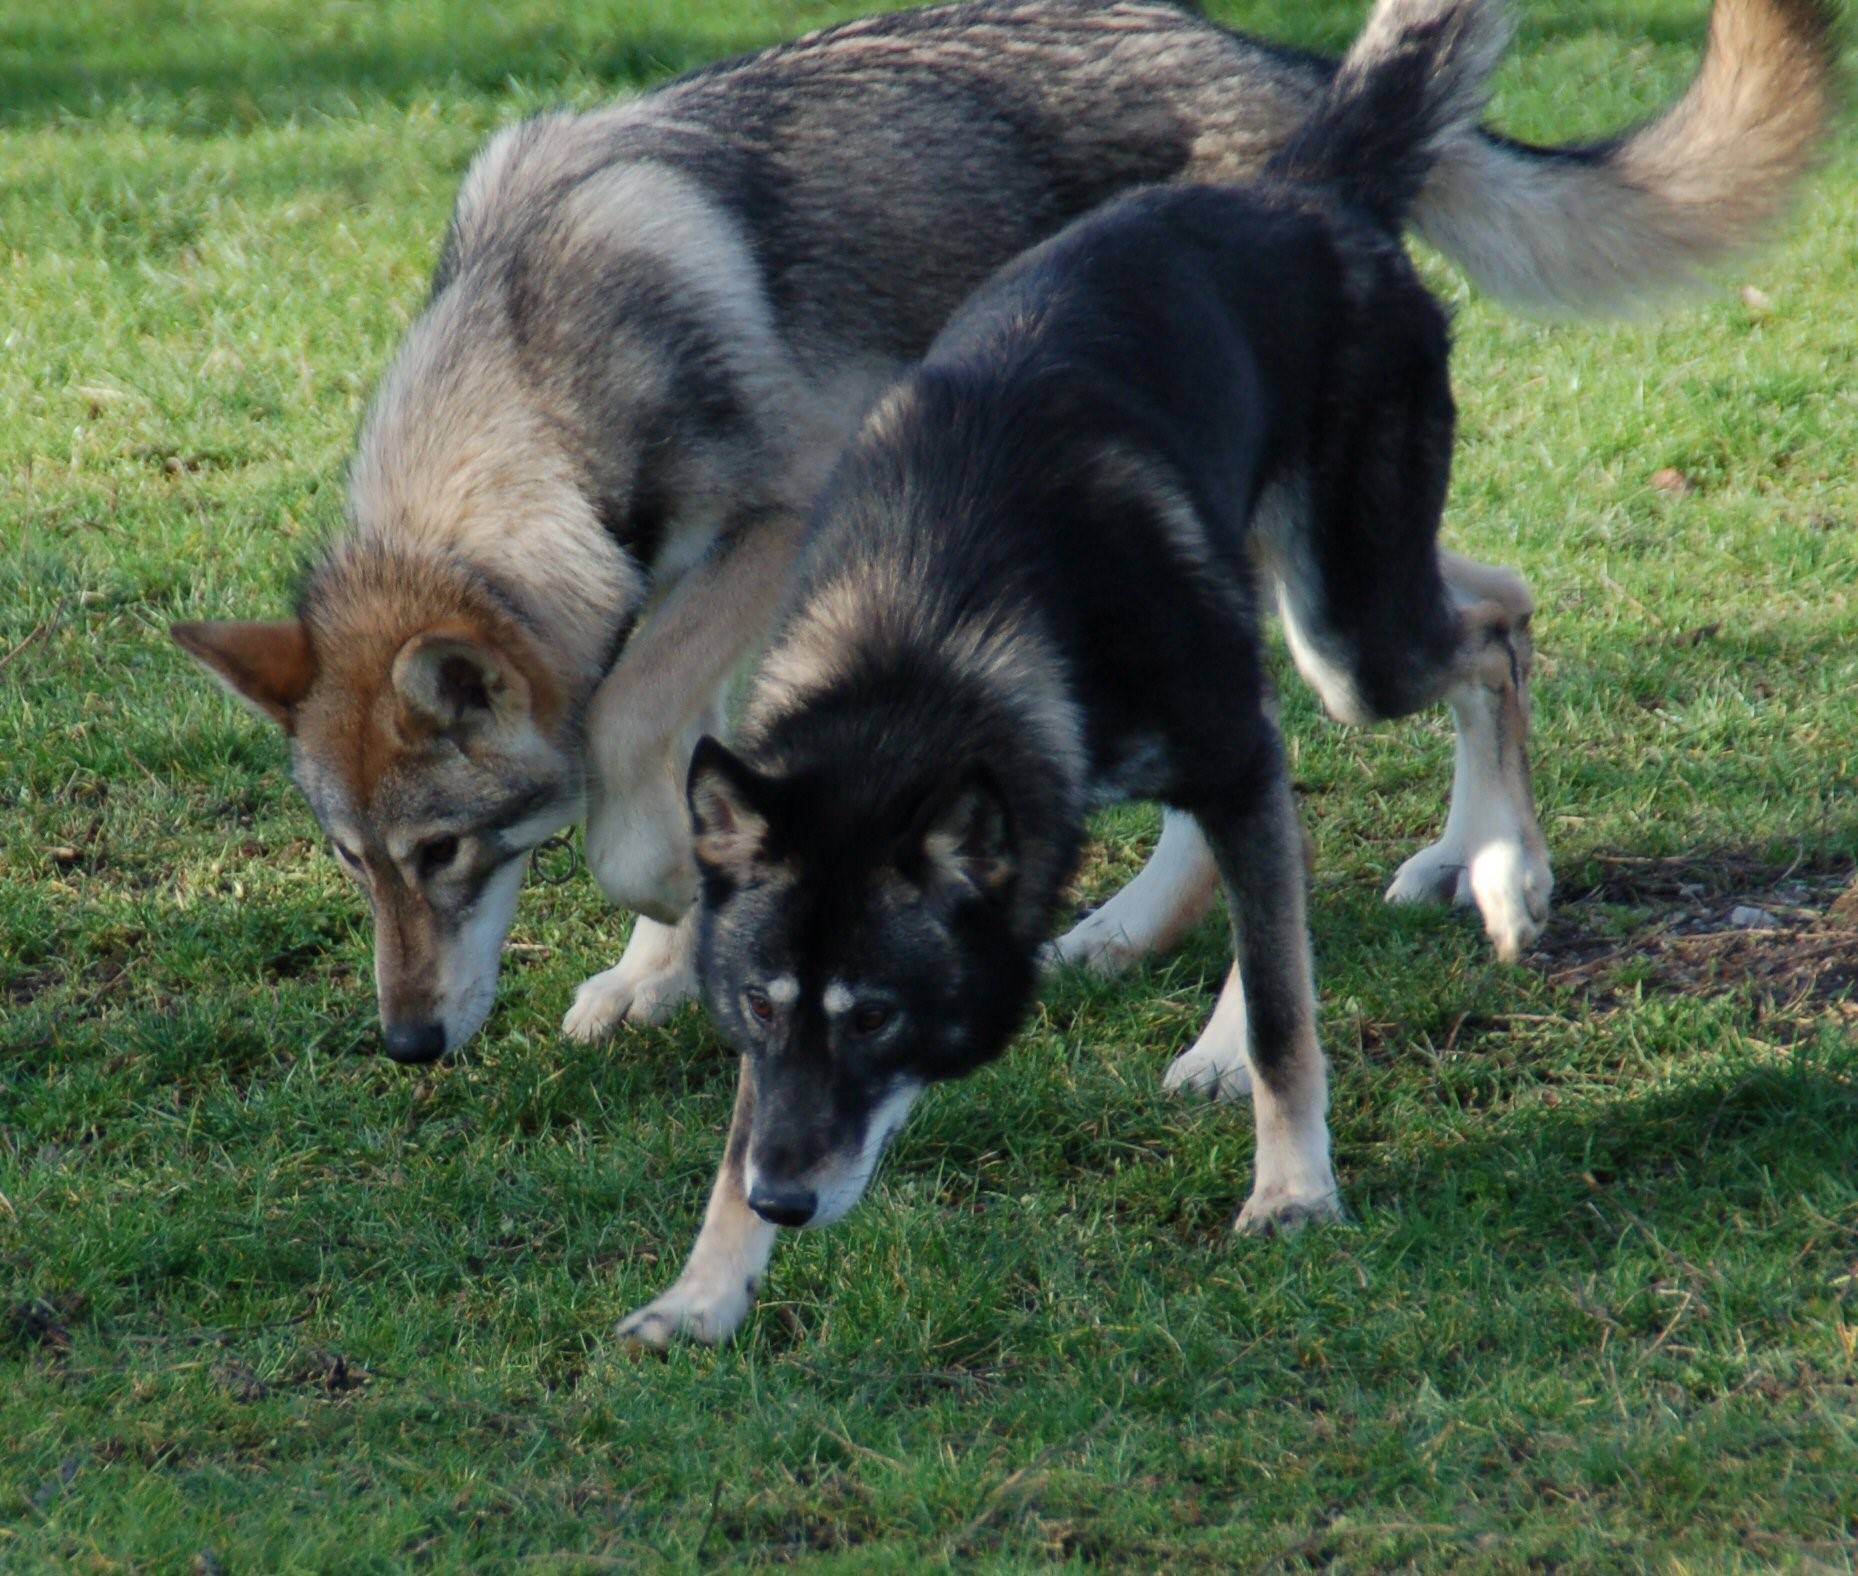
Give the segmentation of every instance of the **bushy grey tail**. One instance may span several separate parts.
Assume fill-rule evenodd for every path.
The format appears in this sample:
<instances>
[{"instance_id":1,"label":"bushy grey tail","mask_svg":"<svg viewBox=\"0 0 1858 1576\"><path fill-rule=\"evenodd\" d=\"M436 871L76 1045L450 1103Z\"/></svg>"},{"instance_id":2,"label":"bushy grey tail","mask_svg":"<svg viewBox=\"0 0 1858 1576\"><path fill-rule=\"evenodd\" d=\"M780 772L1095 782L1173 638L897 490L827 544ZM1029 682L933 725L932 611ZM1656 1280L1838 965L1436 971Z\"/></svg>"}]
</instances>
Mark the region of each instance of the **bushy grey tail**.
<instances>
[{"instance_id":1,"label":"bushy grey tail","mask_svg":"<svg viewBox=\"0 0 1858 1576\"><path fill-rule=\"evenodd\" d=\"M1704 61L1686 94L1669 109L1629 132L1588 147L1539 148L1474 130L1443 145L1413 212L1419 233L1460 263L1483 289L1518 306L1589 314L1624 309L1696 280L1703 270L1766 239L1823 147L1838 108L1840 11L1837 0L1714 0Z\"/></svg>"},{"instance_id":2,"label":"bushy grey tail","mask_svg":"<svg viewBox=\"0 0 1858 1576\"><path fill-rule=\"evenodd\" d=\"M1511 35L1509 16L1501 0L1381 0L1308 116L1266 168L1269 176L1323 185L1395 229L1412 213L1435 163L1449 146L1474 134L1489 96L1489 84Z\"/></svg>"}]
</instances>

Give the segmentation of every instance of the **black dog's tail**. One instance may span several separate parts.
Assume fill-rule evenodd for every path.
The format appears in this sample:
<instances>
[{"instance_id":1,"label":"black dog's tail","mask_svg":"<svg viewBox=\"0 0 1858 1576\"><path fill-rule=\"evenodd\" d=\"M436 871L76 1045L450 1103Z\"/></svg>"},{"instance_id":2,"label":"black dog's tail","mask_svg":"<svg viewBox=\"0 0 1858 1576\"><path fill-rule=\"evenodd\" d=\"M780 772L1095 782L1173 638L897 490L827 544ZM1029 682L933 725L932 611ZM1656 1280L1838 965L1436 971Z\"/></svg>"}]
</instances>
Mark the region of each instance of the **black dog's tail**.
<instances>
[{"instance_id":1,"label":"black dog's tail","mask_svg":"<svg viewBox=\"0 0 1858 1576\"><path fill-rule=\"evenodd\" d=\"M1404 225L1443 150L1474 132L1489 97L1489 83L1510 39L1510 20L1501 0L1381 0L1308 117L1266 168L1269 176L1324 186L1394 230Z\"/></svg>"}]
</instances>

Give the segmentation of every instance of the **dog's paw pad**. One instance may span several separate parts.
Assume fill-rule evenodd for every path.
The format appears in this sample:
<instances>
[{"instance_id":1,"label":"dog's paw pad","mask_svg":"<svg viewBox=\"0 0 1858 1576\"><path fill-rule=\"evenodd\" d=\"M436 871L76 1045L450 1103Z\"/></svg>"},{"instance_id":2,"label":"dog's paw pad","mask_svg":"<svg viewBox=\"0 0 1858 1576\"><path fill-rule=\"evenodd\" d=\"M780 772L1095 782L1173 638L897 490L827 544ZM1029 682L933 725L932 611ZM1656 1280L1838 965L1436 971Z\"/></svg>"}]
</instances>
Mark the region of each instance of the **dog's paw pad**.
<instances>
[{"instance_id":1,"label":"dog's paw pad","mask_svg":"<svg viewBox=\"0 0 1858 1576\"><path fill-rule=\"evenodd\" d=\"M1477 909L1499 959L1514 963L1545 928L1554 881L1546 853L1529 841L1504 837L1471 851L1437 844L1414 855L1403 864L1387 890L1385 899L1392 904L1446 904Z\"/></svg>"},{"instance_id":2,"label":"dog's paw pad","mask_svg":"<svg viewBox=\"0 0 1858 1576\"><path fill-rule=\"evenodd\" d=\"M1197 1044L1177 1057L1164 1075L1163 1088L1170 1092L1197 1094L1216 1101L1230 1101L1249 1097L1252 1091L1252 1073L1243 1052L1229 1047L1209 1047Z\"/></svg>"},{"instance_id":3,"label":"dog's paw pad","mask_svg":"<svg viewBox=\"0 0 1858 1576\"><path fill-rule=\"evenodd\" d=\"M686 972L680 969L649 976L638 982L623 1016L625 1021L645 1025L662 1023L671 1017L694 990L694 982Z\"/></svg>"},{"instance_id":4,"label":"dog's paw pad","mask_svg":"<svg viewBox=\"0 0 1858 1576\"><path fill-rule=\"evenodd\" d=\"M712 1346L730 1338L741 1325L751 1308L753 1280L726 1288L716 1285L713 1277L700 1276L693 1282L682 1282L626 1318L617 1326L616 1335L623 1344L642 1350L664 1351L680 1338Z\"/></svg>"},{"instance_id":5,"label":"dog's paw pad","mask_svg":"<svg viewBox=\"0 0 1858 1576\"><path fill-rule=\"evenodd\" d=\"M639 1353L661 1354L667 1351L677 1332L668 1319L648 1308L631 1315L617 1326L615 1334L622 1346Z\"/></svg>"},{"instance_id":6,"label":"dog's paw pad","mask_svg":"<svg viewBox=\"0 0 1858 1576\"><path fill-rule=\"evenodd\" d=\"M633 998L630 985L612 980L610 972L589 978L577 990L574 1000L562 1022L563 1033L583 1043L593 1043L612 1035L625 1020Z\"/></svg>"},{"instance_id":7,"label":"dog's paw pad","mask_svg":"<svg viewBox=\"0 0 1858 1576\"><path fill-rule=\"evenodd\" d=\"M1267 1237L1290 1234L1310 1224L1340 1222L1344 1218L1338 1194L1332 1192L1303 1195L1281 1192L1266 1194L1254 1193L1240 1212L1234 1223L1234 1231L1248 1235Z\"/></svg>"},{"instance_id":8,"label":"dog's paw pad","mask_svg":"<svg viewBox=\"0 0 1858 1576\"><path fill-rule=\"evenodd\" d=\"M629 969L623 964L583 982L561 1024L565 1035L589 1044L610 1036L624 1024L656 1024L667 1020L694 991L694 979L684 968L671 968L649 973Z\"/></svg>"},{"instance_id":9,"label":"dog's paw pad","mask_svg":"<svg viewBox=\"0 0 1858 1576\"><path fill-rule=\"evenodd\" d=\"M617 1326L616 1335L622 1344L641 1351L664 1352L680 1337L711 1345L720 1337L710 1329L713 1321L705 1316L705 1310L685 1302L673 1293L659 1299L630 1315Z\"/></svg>"},{"instance_id":10,"label":"dog's paw pad","mask_svg":"<svg viewBox=\"0 0 1858 1576\"><path fill-rule=\"evenodd\" d=\"M1060 938L1043 949L1042 960L1046 972L1075 967L1103 977L1112 977L1126 971L1142 954L1120 927L1103 920L1099 911L1083 919Z\"/></svg>"},{"instance_id":11,"label":"dog's paw pad","mask_svg":"<svg viewBox=\"0 0 1858 1576\"><path fill-rule=\"evenodd\" d=\"M1500 961L1515 963L1546 926L1553 885L1552 871L1544 853L1523 845L1503 843L1481 850L1473 861L1468 876L1481 917Z\"/></svg>"},{"instance_id":12,"label":"dog's paw pad","mask_svg":"<svg viewBox=\"0 0 1858 1576\"><path fill-rule=\"evenodd\" d=\"M1386 891L1385 900L1394 905L1468 905L1473 901L1468 872L1462 851L1442 844L1436 844L1413 855L1402 864Z\"/></svg>"}]
</instances>

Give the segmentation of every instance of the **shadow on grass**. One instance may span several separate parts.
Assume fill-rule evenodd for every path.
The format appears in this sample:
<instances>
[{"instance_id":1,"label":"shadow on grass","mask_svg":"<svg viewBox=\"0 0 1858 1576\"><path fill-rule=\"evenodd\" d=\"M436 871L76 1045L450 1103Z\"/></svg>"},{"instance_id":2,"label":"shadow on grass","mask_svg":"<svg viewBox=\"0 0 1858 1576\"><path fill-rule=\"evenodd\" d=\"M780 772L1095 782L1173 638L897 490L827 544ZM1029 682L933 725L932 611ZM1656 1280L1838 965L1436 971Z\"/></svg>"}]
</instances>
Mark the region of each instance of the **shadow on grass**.
<instances>
[{"instance_id":1,"label":"shadow on grass","mask_svg":"<svg viewBox=\"0 0 1858 1576\"><path fill-rule=\"evenodd\" d=\"M1822 1246L1851 1229L1858 1206L1858 1049L1829 1024L1789 1053L1620 1096L1536 1100L1524 1108L1429 1128L1421 1143L1356 1148L1347 1130L1336 1137L1338 1171L1349 1210L1417 1280L1436 1270L1452 1278L1467 1253L1557 1277L1611 1260L1624 1238L1641 1233L1657 1249L1707 1262L1724 1237L1764 1231L1804 1210L1826 1218ZM1103 1134L1069 1130L1060 1112L1050 1129L1031 1135L1015 1121L1035 1114L1011 1099L944 1106L899 1146L901 1167L919 1176L942 1172L956 1210L979 1201L970 1180L985 1158L1036 1146L1039 1175L1051 1186L1085 1185L1105 1171ZM1194 1111L1181 1121L1231 1123L1231 1194L1183 1196L1177 1213L1148 1225L1220 1243L1249 1179L1250 1121L1235 1113ZM1176 1148L1167 1111L1148 1121L1133 1110L1115 1126L1120 1154L1142 1153L1164 1161Z\"/></svg>"},{"instance_id":2,"label":"shadow on grass","mask_svg":"<svg viewBox=\"0 0 1858 1576\"><path fill-rule=\"evenodd\" d=\"M305 114L347 114L358 100L400 105L441 88L496 97L516 78L544 93L589 76L612 84L615 93L642 88L695 68L725 52L687 35L642 30L589 49L561 28L537 27L494 40L483 36L423 38L400 47L359 45L346 48L287 43L262 57L237 47L201 48L199 39L177 30L173 49L157 49L142 57L104 63L82 58L80 44L63 41L54 48L19 31L0 33L0 126L30 126L103 114L137 95L178 102L178 129L209 135Z\"/></svg>"},{"instance_id":3,"label":"shadow on grass","mask_svg":"<svg viewBox=\"0 0 1858 1576\"><path fill-rule=\"evenodd\" d=\"M1820 1046L1771 1063L1744 1066L1734 1074L1573 1110L1539 1108L1506 1119L1475 1140L1354 1167L1347 1186L1358 1210L1397 1214L1417 1254L1448 1258L1464 1251L1463 1221L1480 1217L1501 1233L1511 1262L1563 1263L1570 1249L1609 1244L1629 1229L1648 1230L1674 1243L1705 1242L1742 1225L1759 1226L1764 1218L1830 1186L1851 1195L1858 1172L1858 1052L1829 1033ZM1435 1230L1443 1217L1460 1223L1452 1233Z\"/></svg>"}]
</instances>

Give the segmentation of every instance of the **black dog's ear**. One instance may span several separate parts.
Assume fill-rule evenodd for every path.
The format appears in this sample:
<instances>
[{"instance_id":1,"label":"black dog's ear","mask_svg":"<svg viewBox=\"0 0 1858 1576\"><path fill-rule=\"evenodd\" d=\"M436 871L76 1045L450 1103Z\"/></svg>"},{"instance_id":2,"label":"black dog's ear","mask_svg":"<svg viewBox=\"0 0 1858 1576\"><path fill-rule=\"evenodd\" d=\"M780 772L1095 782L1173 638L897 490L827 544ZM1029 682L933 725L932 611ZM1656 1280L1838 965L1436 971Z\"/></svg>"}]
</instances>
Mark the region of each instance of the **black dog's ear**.
<instances>
[{"instance_id":1,"label":"black dog's ear","mask_svg":"<svg viewBox=\"0 0 1858 1576\"><path fill-rule=\"evenodd\" d=\"M743 875L766 856L770 822L766 807L769 782L712 736L704 735L694 749L687 779L686 796L692 820L695 856L702 867L737 876Z\"/></svg>"},{"instance_id":2,"label":"black dog's ear","mask_svg":"<svg viewBox=\"0 0 1858 1576\"><path fill-rule=\"evenodd\" d=\"M991 775L977 766L956 781L954 787L933 801L919 824L916 847L931 882L964 886L983 898L998 900L1008 894L1019 868L1009 809Z\"/></svg>"}]
</instances>

